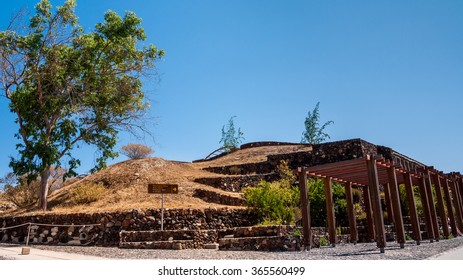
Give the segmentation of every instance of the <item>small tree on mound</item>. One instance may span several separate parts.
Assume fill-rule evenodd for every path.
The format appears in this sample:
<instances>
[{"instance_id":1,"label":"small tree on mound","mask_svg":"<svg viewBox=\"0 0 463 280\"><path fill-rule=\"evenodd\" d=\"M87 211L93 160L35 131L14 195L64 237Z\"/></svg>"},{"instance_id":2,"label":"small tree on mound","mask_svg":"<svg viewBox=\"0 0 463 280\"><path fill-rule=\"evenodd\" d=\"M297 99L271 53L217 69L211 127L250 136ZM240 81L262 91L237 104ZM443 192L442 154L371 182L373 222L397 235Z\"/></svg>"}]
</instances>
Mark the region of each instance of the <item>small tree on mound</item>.
<instances>
[{"instance_id":1,"label":"small tree on mound","mask_svg":"<svg viewBox=\"0 0 463 280\"><path fill-rule=\"evenodd\" d=\"M302 138L301 143L314 144L320 144L331 137L326 133L324 131L327 126L334 123L333 121L329 121L320 126L320 119L319 108L320 102L318 102L312 112L309 111L304 123L305 127Z\"/></svg>"},{"instance_id":2,"label":"small tree on mound","mask_svg":"<svg viewBox=\"0 0 463 280\"><path fill-rule=\"evenodd\" d=\"M121 153L131 159L140 159L145 158L154 153L154 150L153 150L149 147L142 144L129 143L121 148Z\"/></svg>"},{"instance_id":3,"label":"small tree on mound","mask_svg":"<svg viewBox=\"0 0 463 280\"><path fill-rule=\"evenodd\" d=\"M228 124L223 126L222 129L222 137L219 143L222 143L222 148L227 152L233 151L234 150L238 148L244 138L240 128L236 129L234 123L234 118L237 116L232 116L229 120Z\"/></svg>"}]
</instances>

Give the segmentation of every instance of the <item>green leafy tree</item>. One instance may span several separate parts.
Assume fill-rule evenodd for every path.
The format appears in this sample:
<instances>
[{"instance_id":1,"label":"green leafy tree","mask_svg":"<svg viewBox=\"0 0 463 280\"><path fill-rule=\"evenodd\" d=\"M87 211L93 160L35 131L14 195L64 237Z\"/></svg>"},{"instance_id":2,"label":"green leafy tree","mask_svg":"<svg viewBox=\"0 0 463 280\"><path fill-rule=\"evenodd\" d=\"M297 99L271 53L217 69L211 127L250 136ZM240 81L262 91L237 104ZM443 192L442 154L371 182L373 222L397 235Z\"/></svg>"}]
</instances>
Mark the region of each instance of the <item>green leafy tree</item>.
<instances>
[{"instance_id":1,"label":"green leafy tree","mask_svg":"<svg viewBox=\"0 0 463 280\"><path fill-rule=\"evenodd\" d=\"M222 143L222 148L223 148L227 151L231 151L237 149L243 140L244 140L243 133L240 128L237 129L235 128L234 119L237 116L232 116L229 120L228 124L223 126L222 129L222 137L219 143Z\"/></svg>"},{"instance_id":2,"label":"green leafy tree","mask_svg":"<svg viewBox=\"0 0 463 280\"><path fill-rule=\"evenodd\" d=\"M164 52L153 45L139 46L146 38L140 19L132 12L127 12L123 18L113 11L106 12L103 23L97 24L92 32L84 33L75 14L75 0L68 0L54 11L48 0L42 0L35 6L35 14L30 18L28 26L21 26L21 17L14 17L5 31L0 32L0 78L2 90L9 102L10 111L15 114L19 130L16 136L19 140L17 147L18 158L11 158L10 166L17 176L27 175L29 182L40 176L40 186L39 207L45 211L47 207L48 180L52 166L59 166L66 162L69 176L75 175L75 169L81 162L71 154L72 149L82 143L96 146L99 153L94 171L105 167L106 159L115 157L118 153L113 151L118 133L122 129L134 130L142 127L141 119L148 106L144 98L141 80L142 75L151 73L155 68L155 62L163 56Z\"/></svg>"},{"instance_id":3,"label":"green leafy tree","mask_svg":"<svg viewBox=\"0 0 463 280\"><path fill-rule=\"evenodd\" d=\"M328 134L324 132L327 126L334 123L333 121L329 121L320 126L320 119L319 108L320 102L318 102L312 112L309 111L304 123L305 125L305 130L302 137L301 143L313 144L317 144L321 143L330 138Z\"/></svg>"}]
</instances>

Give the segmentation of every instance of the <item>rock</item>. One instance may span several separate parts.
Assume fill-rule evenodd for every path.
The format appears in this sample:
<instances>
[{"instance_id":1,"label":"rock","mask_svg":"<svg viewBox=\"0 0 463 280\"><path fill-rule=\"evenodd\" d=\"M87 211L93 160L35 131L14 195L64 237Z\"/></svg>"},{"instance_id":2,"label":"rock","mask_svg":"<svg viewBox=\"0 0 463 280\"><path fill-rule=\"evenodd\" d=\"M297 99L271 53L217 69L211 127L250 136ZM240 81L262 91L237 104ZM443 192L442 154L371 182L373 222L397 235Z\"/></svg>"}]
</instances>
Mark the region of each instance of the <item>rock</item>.
<instances>
[{"instance_id":1,"label":"rock","mask_svg":"<svg viewBox=\"0 0 463 280\"><path fill-rule=\"evenodd\" d=\"M122 227L128 227L131 223L130 219L124 219L122 223Z\"/></svg>"},{"instance_id":2,"label":"rock","mask_svg":"<svg viewBox=\"0 0 463 280\"><path fill-rule=\"evenodd\" d=\"M219 248L219 244L217 243L213 243L209 244L205 244L204 246L204 249L218 250Z\"/></svg>"},{"instance_id":3,"label":"rock","mask_svg":"<svg viewBox=\"0 0 463 280\"><path fill-rule=\"evenodd\" d=\"M182 247L182 243L178 242L176 242L172 244L172 249L175 250L180 250L184 249Z\"/></svg>"},{"instance_id":4,"label":"rock","mask_svg":"<svg viewBox=\"0 0 463 280\"><path fill-rule=\"evenodd\" d=\"M72 245L76 246L81 245L81 244L80 240L72 240L66 243L68 245Z\"/></svg>"}]
</instances>

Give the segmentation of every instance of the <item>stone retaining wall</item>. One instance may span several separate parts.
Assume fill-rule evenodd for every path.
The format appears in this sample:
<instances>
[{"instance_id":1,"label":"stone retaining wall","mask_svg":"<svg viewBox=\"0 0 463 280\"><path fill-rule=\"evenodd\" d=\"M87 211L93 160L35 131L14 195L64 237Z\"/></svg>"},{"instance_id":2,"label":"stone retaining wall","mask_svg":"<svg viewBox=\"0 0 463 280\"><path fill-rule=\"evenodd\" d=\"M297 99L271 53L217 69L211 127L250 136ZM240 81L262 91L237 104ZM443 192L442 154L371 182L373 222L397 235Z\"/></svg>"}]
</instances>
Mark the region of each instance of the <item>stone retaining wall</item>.
<instances>
[{"instance_id":1,"label":"stone retaining wall","mask_svg":"<svg viewBox=\"0 0 463 280\"><path fill-rule=\"evenodd\" d=\"M210 203L215 203L223 205L236 206L243 206L247 205L245 199L222 194L212 191L201 189L195 189L192 197L196 197Z\"/></svg>"},{"instance_id":2,"label":"stone retaining wall","mask_svg":"<svg viewBox=\"0 0 463 280\"><path fill-rule=\"evenodd\" d=\"M87 244L105 246L118 246L120 239L119 234L121 230L131 231L160 230L161 222L161 214L159 209L145 211L134 209L135 210L124 212L98 213L88 214L56 214L15 217L0 217L0 224L3 228L31 222L44 224L65 225L100 224L97 226L80 228L76 226L67 227L47 226L35 226L31 232L30 242L53 244L62 243L75 244ZM195 230L222 229L245 226L249 226L256 223L256 218L245 209L206 209L202 210L192 209L164 209L164 230ZM5 242L25 242L28 231L27 225L18 228L10 229L0 232L0 241Z\"/></svg>"},{"instance_id":3,"label":"stone retaining wall","mask_svg":"<svg viewBox=\"0 0 463 280\"><path fill-rule=\"evenodd\" d=\"M276 172L271 174L247 175L238 176L218 177L198 178L193 181L198 183L203 184L227 191L232 192L241 192L245 188L250 186L254 186L262 180L269 181L275 181L281 178Z\"/></svg>"}]
</instances>

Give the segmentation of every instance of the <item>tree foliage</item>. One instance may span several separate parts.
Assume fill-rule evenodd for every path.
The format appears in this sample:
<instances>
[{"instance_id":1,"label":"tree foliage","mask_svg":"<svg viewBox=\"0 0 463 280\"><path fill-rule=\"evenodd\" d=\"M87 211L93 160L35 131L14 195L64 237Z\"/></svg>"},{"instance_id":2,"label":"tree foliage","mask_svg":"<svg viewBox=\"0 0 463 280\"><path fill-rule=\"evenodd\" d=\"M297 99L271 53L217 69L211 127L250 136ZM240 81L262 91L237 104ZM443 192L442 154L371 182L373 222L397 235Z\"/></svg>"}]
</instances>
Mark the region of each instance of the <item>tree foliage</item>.
<instances>
[{"instance_id":1,"label":"tree foliage","mask_svg":"<svg viewBox=\"0 0 463 280\"><path fill-rule=\"evenodd\" d=\"M333 121L329 121L320 126L320 119L319 108L320 102L318 102L312 112L309 111L304 123L305 127L302 138L301 143L313 144L317 144L321 143L330 138L328 134L324 132L327 126L334 123Z\"/></svg>"},{"instance_id":2,"label":"tree foliage","mask_svg":"<svg viewBox=\"0 0 463 280\"><path fill-rule=\"evenodd\" d=\"M72 149L82 142L96 147L99 153L94 171L105 167L106 159L115 157L118 153L113 151L119 130L124 129L130 130L142 126L141 119L148 105L144 100L141 77L155 69L155 62L165 54L153 45L141 47L137 46L146 39L140 18L132 12L127 12L123 18L111 10L104 15L104 21L96 25L94 31L87 33L78 25L78 20L74 10L76 4L74 0L69 0L53 11L49 0L42 0L36 5L34 14L27 27L18 27L20 17L13 18L7 30L0 32L0 78L2 90L9 101L10 111L15 114L19 129L16 136L19 140L17 147L19 157L11 159L10 165L17 176L28 175L29 182L41 176L41 185L39 207L46 211L46 201L51 165L67 164L68 176L75 175L75 168L80 165L80 160L73 156Z\"/></svg>"},{"instance_id":3,"label":"tree foliage","mask_svg":"<svg viewBox=\"0 0 463 280\"><path fill-rule=\"evenodd\" d=\"M237 149L241 143L244 139L243 135L244 135L240 128L237 129L235 128L234 119L237 116L234 116L229 119L228 124L223 126L222 129L222 137L219 143L222 143L222 147L227 151L231 151Z\"/></svg>"},{"instance_id":4,"label":"tree foliage","mask_svg":"<svg viewBox=\"0 0 463 280\"><path fill-rule=\"evenodd\" d=\"M121 148L121 153L131 159L140 159L145 158L152 154L154 151L149 147L142 144L130 143Z\"/></svg>"}]
</instances>

